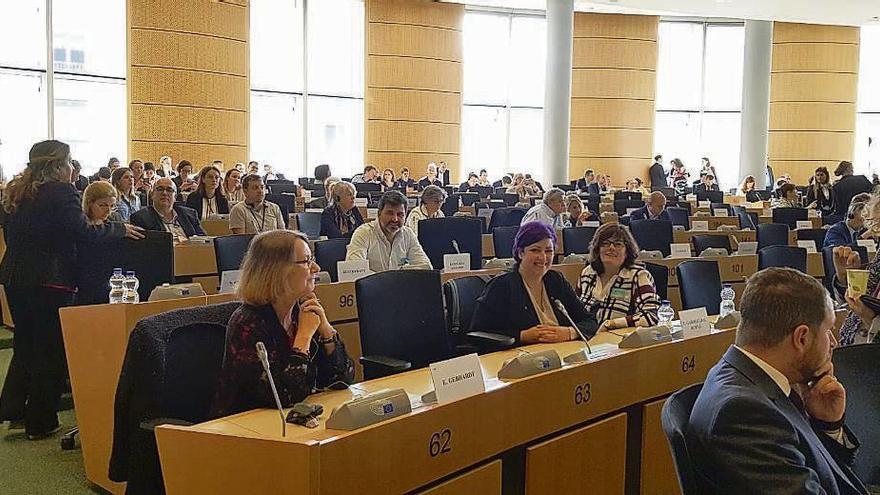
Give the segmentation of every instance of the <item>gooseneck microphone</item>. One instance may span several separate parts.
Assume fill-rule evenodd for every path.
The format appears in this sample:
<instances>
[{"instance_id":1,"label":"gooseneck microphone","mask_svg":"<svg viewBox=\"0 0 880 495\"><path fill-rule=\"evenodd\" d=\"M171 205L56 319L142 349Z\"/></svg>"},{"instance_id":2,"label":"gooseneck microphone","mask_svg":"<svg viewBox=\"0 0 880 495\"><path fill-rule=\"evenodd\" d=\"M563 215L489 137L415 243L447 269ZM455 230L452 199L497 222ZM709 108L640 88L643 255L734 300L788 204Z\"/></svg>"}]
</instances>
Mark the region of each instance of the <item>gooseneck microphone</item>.
<instances>
[{"instance_id":1,"label":"gooseneck microphone","mask_svg":"<svg viewBox=\"0 0 880 495\"><path fill-rule=\"evenodd\" d=\"M457 240L453 239L451 242L452 246L457 254L461 254L461 251L458 244Z\"/></svg>"},{"instance_id":2,"label":"gooseneck microphone","mask_svg":"<svg viewBox=\"0 0 880 495\"><path fill-rule=\"evenodd\" d=\"M269 364L267 351L263 342L260 341L256 343L256 351L263 368L267 375L270 386L280 415L282 427L282 436L286 438L286 423L284 411L280 400L274 380L272 376Z\"/></svg>"},{"instance_id":3,"label":"gooseneck microphone","mask_svg":"<svg viewBox=\"0 0 880 495\"><path fill-rule=\"evenodd\" d=\"M586 345L588 353L592 355L592 351L588 340L578 327L570 316L562 302L558 299L554 299L553 302L556 307L566 318L571 325L575 330L579 337L583 340Z\"/></svg>"}]
</instances>

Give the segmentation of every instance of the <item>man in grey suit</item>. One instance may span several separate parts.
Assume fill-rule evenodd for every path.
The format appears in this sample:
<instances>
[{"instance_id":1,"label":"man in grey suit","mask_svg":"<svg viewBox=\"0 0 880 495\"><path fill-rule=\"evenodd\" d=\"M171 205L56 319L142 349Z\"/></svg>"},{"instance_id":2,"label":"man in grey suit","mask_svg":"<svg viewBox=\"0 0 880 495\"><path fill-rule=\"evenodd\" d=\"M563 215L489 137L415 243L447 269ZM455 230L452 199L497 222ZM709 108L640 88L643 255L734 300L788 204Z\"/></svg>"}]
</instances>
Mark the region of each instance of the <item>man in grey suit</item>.
<instances>
[{"instance_id":1,"label":"man in grey suit","mask_svg":"<svg viewBox=\"0 0 880 495\"><path fill-rule=\"evenodd\" d=\"M747 283L741 302L742 319L737 331L735 343L709 373L692 411L685 438L703 494L867 494L866 488L850 468L859 442L844 424L846 397L844 388L834 376L831 355L835 347L833 306L827 292L815 278L789 268L768 268L752 276Z\"/></svg>"}]
</instances>

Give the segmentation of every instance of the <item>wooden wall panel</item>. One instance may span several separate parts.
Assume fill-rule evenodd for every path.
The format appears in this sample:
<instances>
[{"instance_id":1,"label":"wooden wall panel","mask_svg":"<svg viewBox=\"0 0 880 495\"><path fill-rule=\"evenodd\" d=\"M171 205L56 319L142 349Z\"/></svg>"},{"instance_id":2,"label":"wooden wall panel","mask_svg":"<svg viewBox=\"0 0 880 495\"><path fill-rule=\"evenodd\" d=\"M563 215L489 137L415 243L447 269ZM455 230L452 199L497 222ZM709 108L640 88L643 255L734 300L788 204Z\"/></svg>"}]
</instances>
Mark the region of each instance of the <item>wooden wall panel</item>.
<instances>
[{"instance_id":1,"label":"wooden wall panel","mask_svg":"<svg viewBox=\"0 0 880 495\"><path fill-rule=\"evenodd\" d=\"M656 82L658 16L576 13L574 18L572 76L569 172L569 179L581 178L585 169L590 168L602 173L611 174L620 185L630 176L646 177L653 150L653 130Z\"/></svg>"},{"instance_id":2,"label":"wooden wall panel","mask_svg":"<svg viewBox=\"0 0 880 495\"><path fill-rule=\"evenodd\" d=\"M191 161L197 168L216 159L229 163L247 160L249 139L249 12L247 0L191 0L184 2L169 0L128 0L127 17L128 47L128 111L129 157L155 161L162 155L170 155L176 162L183 159Z\"/></svg>"},{"instance_id":3,"label":"wooden wall panel","mask_svg":"<svg viewBox=\"0 0 880 495\"><path fill-rule=\"evenodd\" d=\"M770 97L770 110L768 156L777 176L788 173L799 183L805 183L816 167L823 165L832 167L841 160L852 160L854 152L854 137L859 57L859 27L811 25L775 22L774 26Z\"/></svg>"},{"instance_id":4,"label":"wooden wall panel","mask_svg":"<svg viewBox=\"0 0 880 495\"><path fill-rule=\"evenodd\" d=\"M459 166L462 76L462 28L465 6L420 0L366 0L366 23L365 161L380 168L409 168L415 178L421 177L428 161L446 160L454 183L461 176Z\"/></svg>"}]
</instances>

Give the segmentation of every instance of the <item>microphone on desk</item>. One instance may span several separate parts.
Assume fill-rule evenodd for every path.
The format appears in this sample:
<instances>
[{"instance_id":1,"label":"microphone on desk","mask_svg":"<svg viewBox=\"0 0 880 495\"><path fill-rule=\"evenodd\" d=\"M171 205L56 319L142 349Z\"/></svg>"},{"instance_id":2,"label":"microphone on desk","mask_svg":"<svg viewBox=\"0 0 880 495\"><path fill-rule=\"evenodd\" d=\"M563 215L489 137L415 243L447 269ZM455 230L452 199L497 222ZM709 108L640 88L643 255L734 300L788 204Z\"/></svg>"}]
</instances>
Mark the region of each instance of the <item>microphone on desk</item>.
<instances>
[{"instance_id":1,"label":"microphone on desk","mask_svg":"<svg viewBox=\"0 0 880 495\"><path fill-rule=\"evenodd\" d=\"M256 343L256 351L263 368L267 375L270 386L281 418L282 426L282 436L286 438L286 421L284 412L270 368L269 364L267 351L263 342L260 341Z\"/></svg>"},{"instance_id":2,"label":"microphone on desk","mask_svg":"<svg viewBox=\"0 0 880 495\"><path fill-rule=\"evenodd\" d=\"M578 327L570 316L562 302L558 299L554 299L553 302L556 307L565 317L571 325L575 330L579 337L585 342L587 349L588 353L593 354L588 340Z\"/></svg>"},{"instance_id":3,"label":"microphone on desk","mask_svg":"<svg viewBox=\"0 0 880 495\"><path fill-rule=\"evenodd\" d=\"M457 254L461 254L461 251L458 244L457 240L453 239L451 242L453 248Z\"/></svg>"}]
</instances>

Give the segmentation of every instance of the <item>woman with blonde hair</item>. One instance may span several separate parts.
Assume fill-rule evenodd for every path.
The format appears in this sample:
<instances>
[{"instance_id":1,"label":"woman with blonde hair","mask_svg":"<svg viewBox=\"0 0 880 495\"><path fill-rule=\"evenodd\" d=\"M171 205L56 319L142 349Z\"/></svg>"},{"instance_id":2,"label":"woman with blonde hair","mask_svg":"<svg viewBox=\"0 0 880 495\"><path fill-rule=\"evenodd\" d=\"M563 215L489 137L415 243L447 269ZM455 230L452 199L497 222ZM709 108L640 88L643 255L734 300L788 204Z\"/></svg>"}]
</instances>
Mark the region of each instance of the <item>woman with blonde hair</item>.
<instances>
[{"instance_id":1,"label":"woman with blonde hair","mask_svg":"<svg viewBox=\"0 0 880 495\"><path fill-rule=\"evenodd\" d=\"M841 327L838 340L841 346L863 343L880 343L880 317L860 300L861 294L880 298L880 258L876 257L866 265L862 267L862 261L858 252L849 245L833 247L833 255L836 275L833 279L833 285L838 296L846 300L850 309ZM880 196L873 193L862 211L865 229L859 238L877 241L880 237ZM865 294L852 293L848 288L846 272L850 269L868 269L868 281ZM850 212L854 209L855 205L851 205Z\"/></svg>"},{"instance_id":2,"label":"woman with blonde hair","mask_svg":"<svg viewBox=\"0 0 880 495\"><path fill-rule=\"evenodd\" d=\"M102 225L105 223L113 221L117 222L122 221L116 209L117 197L117 189L110 184L104 181L98 181L91 184L83 191L82 206L83 212L86 216L89 225Z\"/></svg>"},{"instance_id":3,"label":"woman with blonde hair","mask_svg":"<svg viewBox=\"0 0 880 495\"><path fill-rule=\"evenodd\" d=\"M226 348L216 396L211 412L218 417L260 407L275 407L273 395L255 347L261 341L266 347L270 367L283 407L289 407L304 400L311 394L329 388L344 387L354 380L354 367L337 332L328 322L324 309L314 293L316 274L320 269L315 262L305 234L288 230L273 230L258 235L254 238L242 263L240 280L237 291L243 305L234 312L227 325Z\"/></svg>"}]
</instances>

